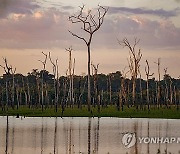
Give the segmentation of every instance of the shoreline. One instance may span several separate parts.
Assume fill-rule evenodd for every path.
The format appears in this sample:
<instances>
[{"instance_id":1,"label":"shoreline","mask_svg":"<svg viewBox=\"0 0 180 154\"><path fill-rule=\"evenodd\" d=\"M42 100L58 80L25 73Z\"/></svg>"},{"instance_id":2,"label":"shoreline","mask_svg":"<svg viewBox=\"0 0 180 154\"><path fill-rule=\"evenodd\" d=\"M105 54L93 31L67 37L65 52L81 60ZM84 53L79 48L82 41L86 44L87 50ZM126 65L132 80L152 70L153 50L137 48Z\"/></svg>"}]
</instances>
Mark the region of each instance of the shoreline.
<instances>
[{"instance_id":1,"label":"shoreline","mask_svg":"<svg viewBox=\"0 0 180 154\"><path fill-rule=\"evenodd\" d=\"M78 107L70 108L66 108L62 116L62 112L61 109L58 109L58 112L55 112L54 108L49 108L45 109L42 113L41 108L30 109L32 108L22 107L18 109L19 110L15 109L13 110L12 108L7 111L4 111L0 110L0 116L14 116L21 117L19 116L30 117L102 117L129 118L143 118L162 119L180 119L180 111L176 110L176 108L174 107L169 108L171 109L165 108L156 109L152 108L148 113L148 110L137 110L133 107L129 108L125 107L123 111L118 111L115 106L110 106L102 108L101 109L100 113L98 113L97 108L92 108L90 113L89 111L88 113L87 107L83 106L82 109L76 108Z\"/></svg>"}]
</instances>

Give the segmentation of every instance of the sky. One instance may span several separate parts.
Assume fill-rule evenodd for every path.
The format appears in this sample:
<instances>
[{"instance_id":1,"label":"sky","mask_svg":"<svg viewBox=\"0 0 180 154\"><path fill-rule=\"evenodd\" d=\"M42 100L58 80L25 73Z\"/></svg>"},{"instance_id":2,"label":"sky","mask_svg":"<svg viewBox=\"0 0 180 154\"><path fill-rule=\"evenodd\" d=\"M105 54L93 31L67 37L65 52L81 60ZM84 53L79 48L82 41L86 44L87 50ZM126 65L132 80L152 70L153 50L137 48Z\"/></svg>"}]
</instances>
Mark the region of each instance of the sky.
<instances>
[{"instance_id":1,"label":"sky","mask_svg":"<svg viewBox=\"0 0 180 154\"><path fill-rule=\"evenodd\" d=\"M26 74L36 68L40 70L43 68L42 64L37 60L43 60L44 58L42 51L46 53L51 52L53 59L59 58L59 69L60 75L64 75L68 67L68 52L64 49L72 46L73 50L72 54L76 61L75 73L79 75L87 72L87 49L83 41L72 36L68 31L69 30L83 37L87 34L81 29L81 25L77 24L72 24L68 19L68 17L79 12L79 6L85 5L85 12L92 10L95 15L97 15L95 11L99 4L110 9L105 17L104 22L100 29L94 34L91 46L91 60L93 64L99 64L99 73L109 73L122 70L128 66L127 58L129 57L129 50L119 45L117 39L122 40L126 37L133 44L134 38L140 39L137 49L141 49L143 56L140 65L141 72L143 77L145 76L145 60L149 60L150 70L154 75L157 79L157 66L155 63L159 57L161 60L161 73L164 74L164 69L168 67L168 72L172 77L177 78L180 76L179 65L180 67L180 0L107 0L52 0L0 0L0 64L3 65L3 57L7 58L9 63L15 68L16 66L17 73ZM47 68L52 74L52 67L49 61L47 63ZM3 69L0 67L0 77L3 73Z\"/></svg>"}]
</instances>

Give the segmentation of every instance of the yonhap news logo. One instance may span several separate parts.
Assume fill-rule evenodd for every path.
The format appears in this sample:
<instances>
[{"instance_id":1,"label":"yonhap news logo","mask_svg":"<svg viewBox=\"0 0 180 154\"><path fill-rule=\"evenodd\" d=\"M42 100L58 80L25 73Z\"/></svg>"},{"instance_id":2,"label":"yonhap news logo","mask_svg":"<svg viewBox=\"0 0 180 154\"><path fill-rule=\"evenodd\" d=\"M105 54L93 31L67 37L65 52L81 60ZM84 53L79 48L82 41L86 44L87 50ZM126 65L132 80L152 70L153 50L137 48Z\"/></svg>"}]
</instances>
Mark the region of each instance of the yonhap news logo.
<instances>
[{"instance_id":1,"label":"yonhap news logo","mask_svg":"<svg viewBox=\"0 0 180 154\"><path fill-rule=\"evenodd\" d=\"M121 134L123 134L122 139L122 143L124 146L124 147L128 149L129 148L133 147L136 143L143 144L174 144L172 143L176 144L180 144L180 137L137 137L136 133L132 132L128 132L124 133Z\"/></svg>"},{"instance_id":2,"label":"yonhap news logo","mask_svg":"<svg viewBox=\"0 0 180 154\"><path fill-rule=\"evenodd\" d=\"M134 133L127 132L126 134L125 132L122 138L122 142L125 148L129 148L135 145L136 143L136 134Z\"/></svg>"}]
</instances>

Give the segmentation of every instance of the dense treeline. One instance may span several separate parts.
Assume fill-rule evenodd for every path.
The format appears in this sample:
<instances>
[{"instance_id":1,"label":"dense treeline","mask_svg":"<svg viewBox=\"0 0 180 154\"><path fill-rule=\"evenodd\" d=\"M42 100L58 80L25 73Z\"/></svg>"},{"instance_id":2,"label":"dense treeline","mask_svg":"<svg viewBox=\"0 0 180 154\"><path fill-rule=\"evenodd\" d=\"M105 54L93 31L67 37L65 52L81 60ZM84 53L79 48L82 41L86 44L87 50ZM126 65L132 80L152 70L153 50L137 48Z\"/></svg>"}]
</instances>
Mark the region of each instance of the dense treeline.
<instances>
[{"instance_id":1,"label":"dense treeline","mask_svg":"<svg viewBox=\"0 0 180 154\"><path fill-rule=\"evenodd\" d=\"M54 87L54 75L45 70L37 71L39 70L35 69L29 73L25 76L21 74L4 74L2 78L0 78L0 105L2 110L6 110L10 107L18 109L20 106L25 105L31 108L37 108L42 107L42 110L51 107L60 108L61 106L63 110L67 107L78 106L80 109L82 105L87 104L87 94L88 89L87 80L87 76L73 76L73 86L70 90L70 84L71 76L62 76L57 80L55 80L55 90ZM103 74L97 74L91 75L91 95L91 106L100 108L109 105L116 105L118 110L123 110L123 106L125 105L129 107L134 105L132 99L132 79L124 78L120 71L115 72L117 73L111 73L107 75ZM135 106L140 109L146 109L148 105L158 108L162 106L169 107L172 105L176 106L178 110L178 106L180 99L180 79L176 79L172 78L169 74L165 74L163 80L160 81L160 87L161 91L160 96L160 103L157 102L158 94L157 85L158 81L153 78L148 80L149 88L149 100L147 100L147 81L139 78L136 81L136 102ZM57 97L58 99L57 106L55 104ZM70 94L72 92L72 99L71 101Z\"/></svg>"}]
</instances>

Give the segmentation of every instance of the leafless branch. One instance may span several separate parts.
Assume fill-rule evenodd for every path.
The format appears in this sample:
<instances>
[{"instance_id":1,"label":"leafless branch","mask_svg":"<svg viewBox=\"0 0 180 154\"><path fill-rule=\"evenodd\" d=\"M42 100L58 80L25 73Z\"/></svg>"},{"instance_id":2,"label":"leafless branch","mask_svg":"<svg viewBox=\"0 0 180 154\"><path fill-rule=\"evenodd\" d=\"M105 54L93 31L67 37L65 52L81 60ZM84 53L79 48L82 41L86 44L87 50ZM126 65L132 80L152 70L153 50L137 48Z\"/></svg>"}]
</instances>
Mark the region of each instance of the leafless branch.
<instances>
[{"instance_id":1,"label":"leafless branch","mask_svg":"<svg viewBox=\"0 0 180 154\"><path fill-rule=\"evenodd\" d=\"M85 5L79 7L80 9L79 14L75 15L75 14L71 16L69 16L69 21L74 24L75 23L81 23L82 25L81 29L88 33L90 36L88 40L85 39L85 38L78 35L74 33L69 30L69 32L70 32L72 36L76 37L82 40L88 45L91 41L91 40L93 33L94 33L100 28L103 23L104 19L105 16L108 11L108 8L106 8L102 6L98 5L97 14L97 16L93 14L91 10L87 10L89 11L86 13L84 13L84 11ZM97 17L97 21L96 19Z\"/></svg>"}]
</instances>

